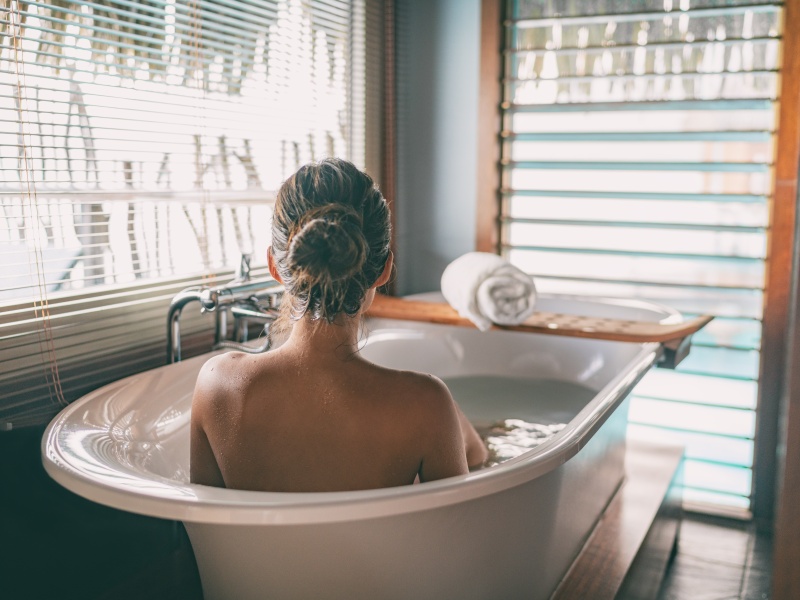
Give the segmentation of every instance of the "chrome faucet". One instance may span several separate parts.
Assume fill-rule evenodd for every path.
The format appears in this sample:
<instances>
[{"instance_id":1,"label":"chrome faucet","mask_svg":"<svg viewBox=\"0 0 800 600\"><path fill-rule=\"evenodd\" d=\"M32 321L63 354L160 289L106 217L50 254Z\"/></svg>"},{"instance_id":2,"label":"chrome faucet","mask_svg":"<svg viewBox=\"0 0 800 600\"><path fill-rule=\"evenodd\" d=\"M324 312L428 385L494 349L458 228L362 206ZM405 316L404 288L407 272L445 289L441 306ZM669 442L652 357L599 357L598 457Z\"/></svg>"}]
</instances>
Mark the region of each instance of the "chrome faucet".
<instances>
[{"instance_id":1,"label":"chrome faucet","mask_svg":"<svg viewBox=\"0 0 800 600\"><path fill-rule=\"evenodd\" d=\"M279 303L284 287L272 278L252 280L250 276L250 254L243 254L235 279L225 285L213 287L205 286L188 288L180 292L172 299L169 309L167 323L167 363L173 363L181 360L180 318L183 308L191 302L198 302L202 312L215 312L215 328L214 349L231 348L251 353L264 352L270 348L269 336L266 337L266 342L257 348L243 344L248 340L249 324L255 321L267 328L277 318ZM234 321L234 341L228 340L228 325L229 315Z\"/></svg>"}]
</instances>

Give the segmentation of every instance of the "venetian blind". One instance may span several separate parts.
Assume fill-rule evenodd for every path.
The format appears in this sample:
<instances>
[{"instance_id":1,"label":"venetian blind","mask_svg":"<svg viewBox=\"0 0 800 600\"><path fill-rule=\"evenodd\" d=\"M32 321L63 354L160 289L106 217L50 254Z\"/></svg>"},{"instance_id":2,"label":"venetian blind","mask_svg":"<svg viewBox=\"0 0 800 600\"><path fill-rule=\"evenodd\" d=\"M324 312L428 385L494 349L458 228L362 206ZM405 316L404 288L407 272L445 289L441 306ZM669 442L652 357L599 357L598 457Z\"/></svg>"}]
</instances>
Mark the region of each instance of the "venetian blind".
<instances>
[{"instance_id":1,"label":"venetian blind","mask_svg":"<svg viewBox=\"0 0 800 600\"><path fill-rule=\"evenodd\" d=\"M273 196L281 181L307 161L335 155L364 163L365 0L168 0L38 1L11 0L0 9L0 270L0 425L17 427L46 421L61 405L108 381L165 362L166 310L171 296L187 286L229 280L242 252L251 253L255 267L265 264ZM209 319L188 307L183 328L189 348L210 348Z\"/></svg>"},{"instance_id":2,"label":"venetian blind","mask_svg":"<svg viewBox=\"0 0 800 600\"><path fill-rule=\"evenodd\" d=\"M676 441L686 446L685 500L697 508L747 513L750 507L763 296L777 94L781 4L756 0L511 0L507 11L504 91L502 251L510 260L534 275L542 292L651 299L677 308L687 315L712 314L717 318L697 336L690 357L673 372L654 369L633 392L630 432L653 440Z\"/></svg>"}]
</instances>

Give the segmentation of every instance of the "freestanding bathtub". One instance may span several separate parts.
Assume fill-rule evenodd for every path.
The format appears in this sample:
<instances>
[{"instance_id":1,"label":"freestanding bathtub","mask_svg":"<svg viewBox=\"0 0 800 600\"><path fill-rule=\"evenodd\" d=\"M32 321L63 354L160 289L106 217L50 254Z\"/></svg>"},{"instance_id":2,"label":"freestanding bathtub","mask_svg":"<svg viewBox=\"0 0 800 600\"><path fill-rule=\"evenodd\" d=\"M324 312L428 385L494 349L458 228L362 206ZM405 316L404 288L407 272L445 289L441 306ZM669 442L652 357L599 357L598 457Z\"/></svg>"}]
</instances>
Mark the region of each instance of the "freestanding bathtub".
<instances>
[{"instance_id":1,"label":"freestanding bathtub","mask_svg":"<svg viewBox=\"0 0 800 600\"><path fill-rule=\"evenodd\" d=\"M183 521L190 536L206 599L289 598L400 598L429 599L547 598L558 585L623 478L628 392L658 358L659 346L498 331L483 333L469 328L374 319L362 354L375 362L393 367L431 372L451 382L462 376L486 375L515 381L553 380L577 383L591 390L591 400L498 395L463 401L455 394L467 416L475 423L511 418L567 423L557 435L533 450L498 465L465 475L414 486L354 492L289 494L218 489L188 483L190 400L196 376L207 355L160 368L107 385L70 405L53 420L43 437L43 459L47 472L65 487L93 501L131 512ZM647 303L543 297L538 305L541 310L597 316L673 322L681 317L668 309Z\"/></svg>"}]
</instances>

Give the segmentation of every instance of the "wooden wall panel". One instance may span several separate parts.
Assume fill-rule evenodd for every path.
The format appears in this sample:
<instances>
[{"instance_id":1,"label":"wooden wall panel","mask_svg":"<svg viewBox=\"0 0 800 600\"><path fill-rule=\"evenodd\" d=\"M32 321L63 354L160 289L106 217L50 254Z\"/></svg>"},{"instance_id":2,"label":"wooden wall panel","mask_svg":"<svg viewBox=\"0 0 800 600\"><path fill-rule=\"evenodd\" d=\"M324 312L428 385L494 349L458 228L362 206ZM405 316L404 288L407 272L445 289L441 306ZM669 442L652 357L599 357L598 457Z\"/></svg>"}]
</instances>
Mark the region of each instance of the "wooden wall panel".
<instances>
[{"instance_id":1,"label":"wooden wall panel","mask_svg":"<svg viewBox=\"0 0 800 600\"><path fill-rule=\"evenodd\" d=\"M786 293L785 301L789 311L793 311L792 327L788 349L788 362L785 354L778 354L775 348L763 357L762 361L774 360L776 365L762 369L762 376L771 376L779 364L786 369L782 420L777 421L784 426L780 441L782 446L777 463L779 475L778 488L780 492L774 530L773 600L794 600L800 597L800 468L800 274L796 271L800 266L800 244L795 230L793 245L790 233L783 231L797 224L798 191L798 172L800 168L800 0L792 0L785 3L784 38L780 119L776 165L774 237L785 236L784 247L775 250L778 259L785 262L785 268L790 269L794 265L794 298L790 301L790 271L782 270L773 275L786 278L778 288L778 293ZM795 253L793 262L790 254L792 247ZM773 282L769 282L771 295ZM770 326L780 327L780 322ZM779 243L773 239L773 246Z\"/></svg>"},{"instance_id":2,"label":"wooden wall panel","mask_svg":"<svg viewBox=\"0 0 800 600\"><path fill-rule=\"evenodd\" d=\"M500 143L502 88L501 84L503 57L503 36L502 32L503 0L481 0L481 46L479 83L480 87L478 128L477 205L476 250L487 252L499 252L500 176L499 162L501 153Z\"/></svg>"},{"instance_id":3,"label":"wooden wall panel","mask_svg":"<svg viewBox=\"0 0 800 600\"><path fill-rule=\"evenodd\" d=\"M798 159L800 155L800 0L793 0L785 4L784 15L778 125L774 171L774 189L770 230L768 241L768 256L764 305L762 348L754 466L754 485L753 514L761 524L772 524L776 499L776 474L778 470L776 450L779 438L779 411L781 394L787 378L786 359L792 273L792 258L794 246L798 181Z\"/></svg>"},{"instance_id":4,"label":"wooden wall panel","mask_svg":"<svg viewBox=\"0 0 800 600\"><path fill-rule=\"evenodd\" d=\"M396 44L395 40L396 24L395 0L383 0L383 35L384 39L383 54L383 117L382 130L383 138L382 149L381 190L389 205L391 212L391 220L392 232L391 249L396 258L397 253L396 242L397 229L396 198L397 189L396 114ZM397 270L395 265L393 277L380 291L389 295L396 295L396 276Z\"/></svg>"},{"instance_id":5,"label":"wooden wall panel","mask_svg":"<svg viewBox=\"0 0 800 600\"><path fill-rule=\"evenodd\" d=\"M782 484L775 524L774 547L773 600L795 600L800 597L800 516L800 276L796 276L795 286L793 339L789 356L791 361L786 391L786 407L783 421L786 425L783 455ZM796 249L800 253L800 244Z\"/></svg>"}]
</instances>

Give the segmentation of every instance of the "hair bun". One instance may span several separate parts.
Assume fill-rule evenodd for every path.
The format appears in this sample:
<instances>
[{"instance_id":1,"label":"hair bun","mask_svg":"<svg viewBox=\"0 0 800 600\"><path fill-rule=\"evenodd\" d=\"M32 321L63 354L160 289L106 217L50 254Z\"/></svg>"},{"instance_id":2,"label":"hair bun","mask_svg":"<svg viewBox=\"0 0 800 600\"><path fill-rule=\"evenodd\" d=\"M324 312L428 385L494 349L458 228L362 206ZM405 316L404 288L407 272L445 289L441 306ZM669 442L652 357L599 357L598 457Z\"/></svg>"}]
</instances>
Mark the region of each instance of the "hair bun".
<instances>
[{"instance_id":1,"label":"hair bun","mask_svg":"<svg viewBox=\"0 0 800 600\"><path fill-rule=\"evenodd\" d=\"M307 316L313 321L320 319L333 324L339 316L355 317L360 313L368 291L380 278L385 269L390 252L391 226L388 205L370 176L348 161L330 158L303 166L282 184L277 194L272 223L272 255L274 266L284 285L284 304L293 319L298 320Z\"/></svg>"},{"instance_id":2,"label":"hair bun","mask_svg":"<svg viewBox=\"0 0 800 600\"><path fill-rule=\"evenodd\" d=\"M368 248L357 213L348 207L340 205L328 205L307 213L307 220L292 238L288 247L287 260L290 269L305 276L308 285L323 284L353 277L360 272L367 258Z\"/></svg>"}]
</instances>

